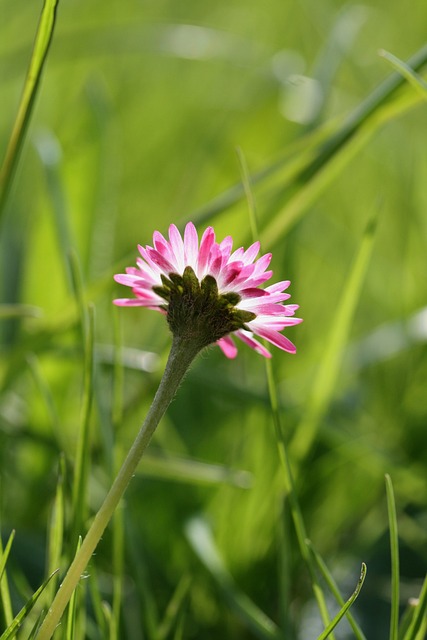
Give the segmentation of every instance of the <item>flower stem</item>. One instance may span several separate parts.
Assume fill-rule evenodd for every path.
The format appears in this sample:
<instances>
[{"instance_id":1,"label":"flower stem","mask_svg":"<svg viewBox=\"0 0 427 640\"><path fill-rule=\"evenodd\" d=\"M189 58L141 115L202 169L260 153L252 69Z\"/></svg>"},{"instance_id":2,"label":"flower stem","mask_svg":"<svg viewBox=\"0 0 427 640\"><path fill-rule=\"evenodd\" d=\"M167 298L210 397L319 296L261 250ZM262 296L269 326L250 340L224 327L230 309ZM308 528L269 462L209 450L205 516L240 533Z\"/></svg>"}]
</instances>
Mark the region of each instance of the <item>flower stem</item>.
<instances>
[{"instance_id":1,"label":"flower stem","mask_svg":"<svg viewBox=\"0 0 427 640\"><path fill-rule=\"evenodd\" d=\"M144 422L110 490L96 515L92 524L63 581L41 626L37 636L37 640L50 640L75 589L91 557L126 489L157 426L174 396L187 370L200 349L199 345L190 340L175 336L172 345L164 373L152 404Z\"/></svg>"}]
</instances>

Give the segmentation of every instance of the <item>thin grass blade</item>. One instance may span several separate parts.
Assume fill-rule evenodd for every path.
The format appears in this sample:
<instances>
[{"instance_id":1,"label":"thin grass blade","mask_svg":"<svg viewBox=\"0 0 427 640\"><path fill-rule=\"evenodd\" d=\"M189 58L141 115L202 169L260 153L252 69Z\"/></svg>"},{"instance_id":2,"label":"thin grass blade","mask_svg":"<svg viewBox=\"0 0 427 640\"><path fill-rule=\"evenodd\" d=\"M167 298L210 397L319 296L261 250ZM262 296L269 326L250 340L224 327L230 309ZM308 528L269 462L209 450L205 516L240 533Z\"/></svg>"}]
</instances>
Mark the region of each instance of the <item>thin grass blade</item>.
<instances>
[{"instance_id":1,"label":"thin grass blade","mask_svg":"<svg viewBox=\"0 0 427 640\"><path fill-rule=\"evenodd\" d=\"M167 640L173 630L178 624L182 610L183 604L188 593L191 584L191 580L190 576L183 576L179 582L168 604L164 617L159 626L158 631L158 640Z\"/></svg>"},{"instance_id":2,"label":"thin grass blade","mask_svg":"<svg viewBox=\"0 0 427 640\"><path fill-rule=\"evenodd\" d=\"M54 574L51 574L36 591L20 611L5 631L0 637L0 640L10 640L15 637L20 628L24 621L51 580L56 573L55 571Z\"/></svg>"},{"instance_id":3,"label":"thin grass blade","mask_svg":"<svg viewBox=\"0 0 427 640\"><path fill-rule=\"evenodd\" d=\"M278 640L281 636L281 632L275 623L243 592L237 586L225 567L222 559L216 546L211 532L206 522L200 518L195 518L187 523L186 530L187 537L194 551L215 580L224 596L239 617L260 640Z\"/></svg>"},{"instance_id":4,"label":"thin grass blade","mask_svg":"<svg viewBox=\"0 0 427 640\"><path fill-rule=\"evenodd\" d=\"M63 547L65 507L64 496L65 468L65 458L62 453L59 459L57 487L48 530L48 547L47 551L48 565L48 575L60 568ZM52 601L56 587L56 577L50 583L46 590L46 598L48 602Z\"/></svg>"},{"instance_id":5,"label":"thin grass blade","mask_svg":"<svg viewBox=\"0 0 427 640\"><path fill-rule=\"evenodd\" d=\"M362 147L377 129L384 116L379 117L382 111L388 112L390 98L404 82L400 73L394 73L373 91L350 115L336 132L321 146L315 159L307 165L295 179L295 184L300 186L293 198L280 209L264 230L261 237L263 245L269 248L276 243L301 216L324 189L336 176L342 169L350 158ZM408 61L408 66L415 70L422 68L427 62L427 44Z\"/></svg>"},{"instance_id":6,"label":"thin grass blade","mask_svg":"<svg viewBox=\"0 0 427 640\"><path fill-rule=\"evenodd\" d=\"M11 533L3 551L1 540L0 538L0 580L1 581L5 570L8 558L11 548L15 535L15 529Z\"/></svg>"},{"instance_id":7,"label":"thin grass blade","mask_svg":"<svg viewBox=\"0 0 427 640\"><path fill-rule=\"evenodd\" d=\"M359 579L356 587L353 593L348 600L341 609L321 635L318 638L318 640L326 640L326 638L330 637L332 632L354 602L358 596L363 585L366 575L367 570L366 565L362 563L361 571Z\"/></svg>"},{"instance_id":8,"label":"thin grass blade","mask_svg":"<svg viewBox=\"0 0 427 640\"><path fill-rule=\"evenodd\" d=\"M288 502L301 554L307 566L310 576L313 591L322 620L325 625L329 624L330 618L326 603L325 597L317 577L315 564L313 561L307 541L307 535L304 521L297 496L290 462L288 454L288 449L283 432L278 403L277 392L277 385L274 376L271 361L266 359L265 363L269 394L278 451L283 473L285 495Z\"/></svg>"},{"instance_id":9,"label":"thin grass blade","mask_svg":"<svg viewBox=\"0 0 427 640\"><path fill-rule=\"evenodd\" d=\"M75 634L76 620L78 612L78 607L77 603L79 594L80 596L79 590L75 589L71 597L68 605L66 625L65 636L65 640L75 640ZM80 536L77 544L76 551L76 555L79 550L81 546L82 542L82 537Z\"/></svg>"},{"instance_id":10,"label":"thin grass blade","mask_svg":"<svg viewBox=\"0 0 427 640\"><path fill-rule=\"evenodd\" d=\"M29 65L22 95L14 125L11 134L2 166L0 170L0 221L2 216L10 189L32 112L44 65L46 61L54 30L58 0L45 0L35 37L35 41Z\"/></svg>"},{"instance_id":11,"label":"thin grass blade","mask_svg":"<svg viewBox=\"0 0 427 640\"><path fill-rule=\"evenodd\" d=\"M421 94L423 98L427 100L427 82L418 74L412 69L410 65L401 60L388 51L380 50L379 55L388 61L409 83L412 86Z\"/></svg>"},{"instance_id":12,"label":"thin grass blade","mask_svg":"<svg viewBox=\"0 0 427 640\"><path fill-rule=\"evenodd\" d=\"M11 626L13 619L13 613L9 587L6 570L6 566L9 555L15 535L15 531L12 531L6 544L6 546L3 551L2 539L0 535L0 600L2 605L5 622L7 626Z\"/></svg>"},{"instance_id":13,"label":"thin grass blade","mask_svg":"<svg viewBox=\"0 0 427 640\"><path fill-rule=\"evenodd\" d=\"M125 553L125 539L123 510L120 505L114 513L112 525L113 531L113 556L112 560L113 580L113 589L112 606L109 636L110 640L120 640L120 618L123 599L123 585L124 575Z\"/></svg>"},{"instance_id":14,"label":"thin grass blade","mask_svg":"<svg viewBox=\"0 0 427 640\"><path fill-rule=\"evenodd\" d=\"M95 563L93 563L90 570L90 578L88 584L92 607L97 627L102 638L107 640L108 636L108 630L111 620L111 608L108 603L103 601L97 569Z\"/></svg>"},{"instance_id":15,"label":"thin grass blade","mask_svg":"<svg viewBox=\"0 0 427 640\"><path fill-rule=\"evenodd\" d=\"M81 324L84 343L84 376L82 409L76 456L72 501L74 536L76 537L82 533L83 523L86 517L87 505L86 495L90 460L90 421L93 398L94 386L93 376L94 372L94 348L95 314L93 305L86 306L83 299L83 287L76 255L72 252L70 256L70 265L73 278L76 301L80 309Z\"/></svg>"},{"instance_id":16,"label":"thin grass blade","mask_svg":"<svg viewBox=\"0 0 427 640\"><path fill-rule=\"evenodd\" d=\"M368 224L352 267L344 286L344 290L335 312L335 316L326 345L313 385L311 393L306 402L306 409L301 422L296 430L294 439L291 444L291 451L296 460L301 460L306 456L312 445L317 429L327 410L333 398L341 363L357 304L359 298L371 255L374 241L376 225L376 217Z\"/></svg>"},{"instance_id":17,"label":"thin grass blade","mask_svg":"<svg viewBox=\"0 0 427 640\"><path fill-rule=\"evenodd\" d=\"M37 636L38 631L40 627L45 614L45 610L41 610L39 615L31 631L28 636L27 640L34 640Z\"/></svg>"},{"instance_id":18,"label":"thin grass blade","mask_svg":"<svg viewBox=\"0 0 427 640\"><path fill-rule=\"evenodd\" d=\"M311 541L307 541L311 553L315 562L330 591L340 606L342 607L346 604L342 596L334 579L322 558L318 552L314 548ZM352 629L356 640L366 640L366 638L359 626L348 608L345 614Z\"/></svg>"},{"instance_id":19,"label":"thin grass blade","mask_svg":"<svg viewBox=\"0 0 427 640\"><path fill-rule=\"evenodd\" d=\"M423 632L427 624L427 574L423 583L418 602L414 610L411 622L407 631L404 636L404 640L423 640L424 636Z\"/></svg>"},{"instance_id":20,"label":"thin grass blade","mask_svg":"<svg viewBox=\"0 0 427 640\"><path fill-rule=\"evenodd\" d=\"M38 359L34 353L29 353L27 357L27 363L36 386L44 402L50 421L51 430L56 439L58 434L61 432L61 423L56 406L54 395L47 381L43 375Z\"/></svg>"},{"instance_id":21,"label":"thin grass blade","mask_svg":"<svg viewBox=\"0 0 427 640\"><path fill-rule=\"evenodd\" d=\"M390 640L398 640L399 624L399 606L400 602L399 583L399 554L398 533L396 509L394 494L392 483L390 476L386 473L385 477L387 500L390 538L391 562L391 603L390 626Z\"/></svg>"}]
</instances>

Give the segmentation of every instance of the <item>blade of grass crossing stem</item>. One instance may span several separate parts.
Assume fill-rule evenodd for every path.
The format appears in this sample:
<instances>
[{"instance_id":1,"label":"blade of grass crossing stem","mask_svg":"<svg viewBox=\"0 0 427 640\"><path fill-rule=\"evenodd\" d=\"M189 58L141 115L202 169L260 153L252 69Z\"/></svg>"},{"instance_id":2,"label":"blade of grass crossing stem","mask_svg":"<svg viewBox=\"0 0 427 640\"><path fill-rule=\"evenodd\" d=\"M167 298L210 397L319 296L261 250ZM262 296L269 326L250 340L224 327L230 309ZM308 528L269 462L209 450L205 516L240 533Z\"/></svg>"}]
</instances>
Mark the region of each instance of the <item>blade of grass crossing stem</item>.
<instances>
[{"instance_id":1,"label":"blade of grass crossing stem","mask_svg":"<svg viewBox=\"0 0 427 640\"><path fill-rule=\"evenodd\" d=\"M399 590L399 554L398 533L396 509L394 494L392 483L390 476L386 473L385 478L387 501L389 526L391 559L391 603L390 626L390 632L389 636L390 640L398 640L399 614L400 597Z\"/></svg>"},{"instance_id":2,"label":"blade of grass crossing stem","mask_svg":"<svg viewBox=\"0 0 427 640\"><path fill-rule=\"evenodd\" d=\"M316 568L311 555L307 542L306 530L295 489L291 467L281 422L277 396L277 388L273 372L271 361L266 359L265 363L269 394L274 426L280 461L282 466L285 492L286 497L288 501L301 554L307 566L310 576L313 591L323 623L328 626L330 619L325 598L316 575Z\"/></svg>"},{"instance_id":3,"label":"blade of grass crossing stem","mask_svg":"<svg viewBox=\"0 0 427 640\"><path fill-rule=\"evenodd\" d=\"M351 326L372 252L376 226L376 217L368 224L352 267L344 286L344 290L334 314L334 318L325 349L318 368L311 391L306 403L306 410L298 427L291 445L291 451L296 460L302 460L308 453L315 437L318 427L332 401L339 372L344 348L347 342Z\"/></svg>"},{"instance_id":4,"label":"blade of grass crossing stem","mask_svg":"<svg viewBox=\"0 0 427 640\"><path fill-rule=\"evenodd\" d=\"M316 157L319 145L325 141L333 130L338 126L329 122L312 132L308 133L294 141L286 147L286 151L277 159L262 169L252 174L250 178L251 183L255 185L265 185L271 179L282 184L292 184L299 173ZM224 212L239 202L246 196L244 184L240 181L220 194L205 205L191 213L189 217L182 220L178 223L183 227L190 218L196 225L201 225L209 221L215 216Z\"/></svg>"},{"instance_id":5,"label":"blade of grass crossing stem","mask_svg":"<svg viewBox=\"0 0 427 640\"><path fill-rule=\"evenodd\" d=\"M201 518L192 518L186 525L185 529L187 538L196 554L215 580L225 598L244 624L261 640L279 640L281 633L276 624L243 592L238 588L233 579L225 567L222 559L216 546L209 525Z\"/></svg>"},{"instance_id":6,"label":"blade of grass crossing stem","mask_svg":"<svg viewBox=\"0 0 427 640\"><path fill-rule=\"evenodd\" d=\"M65 640L75 640L76 636L75 637L76 620L78 611L78 607L77 603L81 598L82 595L80 589L75 589L70 599L68 606L66 623ZM78 552L81 546L82 542L82 537L80 536L77 544L76 553Z\"/></svg>"},{"instance_id":7,"label":"blade of grass crossing stem","mask_svg":"<svg viewBox=\"0 0 427 640\"><path fill-rule=\"evenodd\" d=\"M390 101L404 81L400 73L394 73L363 100L341 124L335 125L328 123L307 135L292 148L292 152L253 175L251 179L254 184L262 184L285 168L281 183L282 188L305 184L336 155L340 155L346 152L334 165L328 176L323 176L303 193L299 190L294 199L281 209L263 232L262 239L267 247L273 245L299 218L327 184L334 178L355 154L371 137L382 124L404 113L420 101L415 99ZM191 214L190 219L199 224L203 223L240 201L245 195L244 185L240 183L232 187L209 203ZM407 63L414 70L420 70L427 62L427 46L423 46ZM347 151L345 147L351 140L352 144ZM356 140L352 141L356 132Z\"/></svg>"},{"instance_id":8,"label":"blade of grass crossing stem","mask_svg":"<svg viewBox=\"0 0 427 640\"><path fill-rule=\"evenodd\" d=\"M341 609L328 626L324 631L318 638L318 640L324 640L331 637L331 633L335 628L341 620L358 596L363 585L364 580L366 575L366 566L363 562L362 566L360 576L355 590L351 596Z\"/></svg>"},{"instance_id":9,"label":"blade of grass crossing stem","mask_svg":"<svg viewBox=\"0 0 427 640\"><path fill-rule=\"evenodd\" d=\"M94 306L90 303L87 308L84 302L82 281L75 252L70 252L70 263L74 286L75 296L79 306L84 346L84 374L83 395L80 426L77 446L72 499L74 539L82 533L83 523L86 517L87 505L86 495L90 460L90 422L93 394L94 344L94 329L95 321Z\"/></svg>"},{"instance_id":10,"label":"blade of grass crossing stem","mask_svg":"<svg viewBox=\"0 0 427 640\"><path fill-rule=\"evenodd\" d=\"M269 249L285 236L289 229L297 223L321 194L338 176L353 157L365 146L380 127L387 122L399 116L420 103L420 97L406 94L397 98L389 104L383 106L364 123L357 131L357 135L351 136L346 142L344 146L331 155L321 167L310 173L310 165L307 165L306 172L302 172L301 176L296 176L291 185L282 185L276 194L276 199L279 203L289 194L287 201L282 207L278 204L274 207L278 212L261 232L260 236L264 245Z\"/></svg>"},{"instance_id":11,"label":"blade of grass crossing stem","mask_svg":"<svg viewBox=\"0 0 427 640\"><path fill-rule=\"evenodd\" d=\"M427 622L427 577L426 575L417 604L415 608L411 622L407 631L404 636L404 640L424 640L425 634L423 633L425 630Z\"/></svg>"},{"instance_id":12,"label":"blade of grass crossing stem","mask_svg":"<svg viewBox=\"0 0 427 640\"><path fill-rule=\"evenodd\" d=\"M388 61L408 82L412 86L421 94L424 99L427 99L427 82L407 64L389 52L380 49L379 55Z\"/></svg>"},{"instance_id":13,"label":"blade of grass crossing stem","mask_svg":"<svg viewBox=\"0 0 427 640\"><path fill-rule=\"evenodd\" d=\"M0 637L0 640L10 640L15 637L25 619L28 615L36 603L38 599L45 589L49 582L52 578L54 574L53 574L48 577L27 602L17 615L12 622L5 631Z\"/></svg>"},{"instance_id":14,"label":"blade of grass crossing stem","mask_svg":"<svg viewBox=\"0 0 427 640\"><path fill-rule=\"evenodd\" d=\"M45 614L45 610L42 610L39 615L29 635L28 636L27 640L34 640L37 636L38 631Z\"/></svg>"},{"instance_id":15,"label":"blade of grass crossing stem","mask_svg":"<svg viewBox=\"0 0 427 640\"><path fill-rule=\"evenodd\" d=\"M2 539L0 535L0 600L2 605L5 622L7 626L11 625L13 620L13 613L7 575L6 566L9 555L15 535L15 531L12 531L6 544L6 546L3 551Z\"/></svg>"},{"instance_id":16,"label":"blade of grass crossing stem","mask_svg":"<svg viewBox=\"0 0 427 640\"><path fill-rule=\"evenodd\" d=\"M45 0L37 30L33 49L20 102L2 166L0 170L0 221L3 214L19 158L23 143L31 116L43 69L48 53L54 30L57 7L59 0Z\"/></svg>"},{"instance_id":17,"label":"blade of grass crossing stem","mask_svg":"<svg viewBox=\"0 0 427 640\"><path fill-rule=\"evenodd\" d=\"M329 571L325 563L321 557L313 547L311 541L307 541L310 551L317 566L330 591L341 608L346 604L343 598L333 577ZM365 636L352 615L348 609L345 614L352 629L356 640L366 640Z\"/></svg>"},{"instance_id":18,"label":"blade of grass crossing stem","mask_svg":"<svg viewBox=\"0 0 427 640\"><path fill-rule=\"evenodd\" d=\"M64 498L65 464L65 458L62 453L59 459L58 478L55 498L51 514L48 535L48 548L47 552L48 564L48 576L60 567L63 546L65 505ZM53 579L46 590L46 598L49 603L52 601L56 587L56 579Z\"/></svg>"},{"instance_id":19,"label":"blade of grass crossing stem","mask_svg":"<svg viewBox=\"0 0 427 640\"><path fill-rule=\"evenodd\" d=\"M268 248L283 236L290 226L295 223L306 209L344 166L344 165L377 129L382 119L378 119L378 113L384 109L387 113L389 99L404 82L401 73L394 73L373 91L349 116L342 125L321 147L317 156L295 179L295 184L303 185L293 199L280 210L264 231L262 235L263 244ZM427 45L425 45L407 63L410 68L418 70L427 63ZM349 149L342 153L351 142Z\"/></svg>"},{"instance_id":20,"label":"blade of grass crossing stem","mask_svg":"<svg viewBox=\"0 0 427 640\"><path fill-rule=\"evenodd\" d=\"M11 548L15 535L15 529L11 533L4 549L3 550L1 538L0 539L0 581L2 580L5 570L8 558Z\"/></svg>"}]
</instances>

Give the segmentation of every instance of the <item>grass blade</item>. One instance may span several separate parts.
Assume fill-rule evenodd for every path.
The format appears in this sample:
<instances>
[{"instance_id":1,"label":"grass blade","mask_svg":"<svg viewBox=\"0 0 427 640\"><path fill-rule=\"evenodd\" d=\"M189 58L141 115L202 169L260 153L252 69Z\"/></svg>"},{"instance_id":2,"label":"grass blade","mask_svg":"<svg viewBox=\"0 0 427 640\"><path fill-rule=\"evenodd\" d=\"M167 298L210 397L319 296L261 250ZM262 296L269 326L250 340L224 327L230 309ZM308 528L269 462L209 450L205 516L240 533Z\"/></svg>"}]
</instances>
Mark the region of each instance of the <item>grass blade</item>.
<instances>
[{"instance_id":1,"label":"grass blade","mask_svg":"<svg viewBox=\"0 0 427 640\"><path fill-rule=\"evenodd\" d=\"M397 520L394 493L392 483L390 476L386 473L385 477L389 525L390 537L391 561L391 571L392 575L391 580L392 590L391 599L390 640L398 640L399 614L400 595L399 592L399 554L398 537Z\"/></svg>"},{"instance_id":2,"label":"grass blade","mask_svg":"<svg viewBox=\"0 0 427 640\"><path fill-rule=\"evenodd\" d=\"M323 623L327 625L330 620L325 598L317 578L315 567L307 542L307 536L304 522L297 496L290 462L287 447L283 433L277 397L277 386L274 377L271 361L266 359L265 362L270 400L280 461L282 466L285 489L285 494L288 501L301 554L307 566L310 576L313 591Z\"/></svg>"},{"instance_id":3,"label":"grass blade","mask_svg":"<svg viewBox=\"0 0 427 640\"><path fill-rule=\"evenodd\" d=\"M45 0L40 18L22 95L17 114L2 166L0 170L0 220L3 213L23 144L37 93L43 69L48 53L54 30L57 7L59 0Z\"/></svg>"},{"instance_id":4,"label":"grass blade","mask_svg":"<svg viewBox=\"0 0 427 640\"><path fill-rule=\"evenodd\" d=\"M75 635L76 619L78 611L77 603L77 599L79 594L79 590L75 589L70 599L68 606L67 618L66 625L65 636L65 640L75 640ZM82 542L82 538L80 535L78 542L76 550L76 555L79 550L81 546Z\"/></svg>"},{"instance_id":5,"label":"grass blade","mask_svg":"<svg viewBox=\"0 0 427 640\"><path fill-rule=\"evenodd\" d=\"M182 607L189 590L191 584L191 580L190 576L184 576L179 582L169 602L163 619L158 629L158 636L159 640L165 640L170 636L172 629L176 628L179 621L182 610Z\"/></svg>"},{"instance_id":6,"label":"grass blade","mask_svg":"<svg viewBox=\"0 0 427 640\"><path fill-rule=\"evenodd\" d=\"M224 565L214 541L210 530L206 522L200 518L194 518L187 523L186 530L187 537L196 554L213 577L231 606L240 618L256 636L262 640L278 640L281 636L279 628L265 613L258 608L250 598L237 587Z\"/></svg>"},{"instance_id":7,"label":"grass blade","mask_svg":"<svg viewBox=\"0 0 427 640\"><path fill-rule=\"evenodd\" d=\"M11 548L15 535L15 531L13 530L10 535L6 546L3 551L1 540L0 537L0 582L1 582L6 566L7 561Z\"/></svg>"},{"instance_id":8,"label":"grass blade","mask_svg":"<svg viewBox=\"0 0 427 640\"><path fill-rule=\"evenodd\" d=\"M291 451L297 460L302 460L307 454L313 442L318 427L325 414L333 396L346 343L347 343L351 325L372 251L376 226L375 218L368 224L359 249L344 287L344 291L335 313L335 319L332 325L324 354L321 360L311 392L306 404L306 409L301 422L296 430L294 439L291 444Z\"/></svg>"},{"instance_id":9,"label":"grass blade","mask_svg":"<svg viewBox=\"0 0 427 640\"><path fill-rule=\"evenodd\" d=\"M48 549L47 553L48 563L48 575L52 573L59 568L61 559L64 533L64 519L65 511L64 492L65 470L65 458L62 453L59 459L58 479L55 498L50 519L50 524L48 530ZM53 598L56 587L56 579L51 581L46 591L47 602L51 602Z\"/></svg>"},{"instance_id":10,"label":"grass blade","mask_svg":"<svg viewBox=\"0 0 427 640\"><path fill-rule=\"evenodd\" d=\"M324 624L328 624L329 616L324 595L318 581L315 569L307 543L305 527L296 492L290 463L280 417L277 394L277 386L274 376L271 360L265 359L265 365L269 396L280 462L282 467L285 487L285 496L288 500L301 554L307 566L310 575L313 592ZM252 192L250 179L244 156L240 150L239 157L243 182L247 198L251 228L254 241L258 236L258 228L255 202ZM282 613L282 618L286 616Z\"/></svg>"},{"instance_id":11,"label":"grass blade","mask_svg":"<svg viewBox=\"0 0 427 640\"><path fill-rule=\"evenodd\" d=\"M84 302L82 281L76 255L71 251L70 256L70 263L76 301L80 310L81 325L84 342L84 374L83 397L80 428L78 437L72 499L74 535L74 539L82 533L82 528L86 515L86 493L90 459L90 421L93 397L94 377L94 346L95 318L94 307L91 303L87 308Z\"/></svg>"},{"instance_id":12,"label":"grass blade","mask_svg":"<svg viewBox=\"0 0 427 640\"><path fill-rule=\"evenodd\" d=\"M112 560L113 574L113 589L112 606L109 636L110 640L120 640L120 619L123 597L124 563L125 550L124 539L124 525L123 508L119 505L114 514L112 523L113 533L113 556Z\"/></svg>"},{"instance_id":13,"label":"grass blade","mask_svg":"<svg viewBox=\"0 0 427 640\"><path fill-rule=\"evenodd\" d=\"M313 558L327 585L330 591L335 598L338 604L342 607L346 604L334 579L323 560L316 550L315 550L310 541L307 541ZM352 615L348 609L345 614L357 640L366 640L365 636Z\"/></svg>"},{"instance_id":14,"label":"grass blade","mask_svg":"<svg viewBox=\"0 0 427 640\"><path fill-rule=\"evenodd\" d=\"M358 596L363 585L366 575L367 570L366 565L362 563L361 571L359 579L356 587L353 593L341 609L328 626L324 631L318 638L318 640L326 640L326 638L330 637L331 633L343 617L354 602Z\"/></svg>"},{"instance_id":15,"label":"grass blade","mask_svg":"<svg viewBox=\"0 0 427 640\"><path fill-rule=\"evenodd\" d=\"M13 614L9 589L6 571L6 565L15 535L15 531L12 530L5 548L3 551L2 541L0 535L0 601L2 604L3 612L6 624L8 627L12 622L13 618Z\"/></svg>"},{"instance_id":16,"label":"grass blade","mask_svg":"<svg viewBox=\"0 0 427 640\"><path fill-rule=\"evenodd\" d=\"M5 631L0 637L0 640L10 640L15 637L27 615L28 615L34 606L48 584L53 577L57 573L55 572L50 575L36 591L20 611Z\"/></svg>"},{"instance_id":17,"label":"grass blade","mask_svg":"<svg viewBox=\"0 0 427 640\"><path fill-rule=\"evenodd\" d=\"M269 248L283 236L290 226L296 223L300 216L343 167L345 161L350 159L359 148L366 143L381 121L379 114L383 108L388 111L390 98L404 82L400 73L394 73L373 91L350 115L341 126L320 148L316 156L300 173L295 179L295 185L301 185L293 198L277 213L264 230L261 237L263 245ZM427 62L427 44L408 61L408 65L415 70L422 68Z\"/></svg>"},{"instance_id":18,"label":"grass blade","mask_svg":"<svg viewBox=\"0 0 427 640\"><path fill-rule=\"evenodd\" d=\"M418 602L413 613L412 619L408 629L404 636L404 640L423 640L424 636L423 630L424 631L427 624L427 577L426 575L421 591Z\"/></svg>"},{"instance_id":19,"label":"grass blade","mask_svg":"<svg viewBox=\"0 0 427 640\"><path fill-rule=\"evenodd\" d=\"M380 49L379 55L388 61L409 83L412 86L421 94L424 99L427 99L427 82L418 74L412 69L410 65L404 62L389 52Z\"/></svg>"}]
</instances>

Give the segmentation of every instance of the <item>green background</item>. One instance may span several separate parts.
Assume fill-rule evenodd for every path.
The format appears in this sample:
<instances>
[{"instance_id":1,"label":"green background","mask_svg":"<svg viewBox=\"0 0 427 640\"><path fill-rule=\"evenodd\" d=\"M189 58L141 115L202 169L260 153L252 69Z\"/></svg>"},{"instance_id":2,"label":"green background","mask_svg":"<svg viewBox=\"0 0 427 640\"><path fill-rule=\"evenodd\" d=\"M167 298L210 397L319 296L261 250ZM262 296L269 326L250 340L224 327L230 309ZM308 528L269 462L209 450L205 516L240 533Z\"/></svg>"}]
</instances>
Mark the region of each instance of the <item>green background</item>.
<instances>
[{"instance_id":1,"label":"green background","mask_svg":"<svg viewBox=\"0 0 427 640\"><path fill-rule=\"evenodd\" d=\"M90 434L89 512L94 513L111 481L114 441L119 459L130 445L155 392L171 340L163 317L144 309L114 309L111 299L128 294L111 277L135 261L137 244L151 244L152 231L193 220L201 231L211 223L219 239L231 233L237 246L251 243L248 203L243 196L229 206L219 197L242 179L236 148L241 148L252 176L277 164L276 173L260 178L253 187L263 248L273 252L274 279L291 279L292 302L299 304L304 323L285 334L298 345L295 357L271 348L284 431L294 469L297 492L308 534L347 597L354 588L362 560L368 563L368 577L354 611L368 638L387 639L390 601L390 564L384 474L391 474L396 494L401 550L401 605L418 593L427 562L426 248L427 244L426 136L427 104L404 84L383 123L380 110L353 138L351 151L342 151L322 167L318 188L310 193L315 178L306 174L286 185L287 170L315 154L319 140L330 141L343 122L393 70L377 51L382 48L405 60L424 44L427 6L423 1L355 3L300 1L197 2L61 0L56 29L29 130L0 231L0 290L3 303L31 305L29 317L1 319L0 463L2 533L17 529L8 575L16 610L29 590L37 588L45 574L46 531L57 480L59 452L66 454L66 495L70 495L83 390L83 343L70 276L70 249L80 265L86 300L95 303L95 382ZM194 551L185 532L192 517L206 518L221 556L239 588L293 638L314 639L323 629L288 513L274 433L263 359L242 344L236 361L229 361L214 347L197 359L158 431L125 500L125 565L121 636L130 640L157 637L158 624L178 583L190 577L180 616L184 638L256 638L228 604L222 591ZM42 3L0 0L1 150L6 148L21 93ZM374 217L377 225L373 249L338 360L330 394L319 381L327 368L329 346L340 330L338 313L366 227ZM96 554L97 578L102 598L112 599L112 535L108 530ZM116 426L112 418L114 391L114 347L119 333L123 347L123 416ZM302 456L293 447L316 401L316 388L322 396L310 440ZM96 625L88 625L87 638L105 637ZM343 621L336 638L354 637ZM73 550L72 524L68 522L65 541ZM288 211L300 197L303 203L293 219Z\"/></svg>"}]
</instances>

